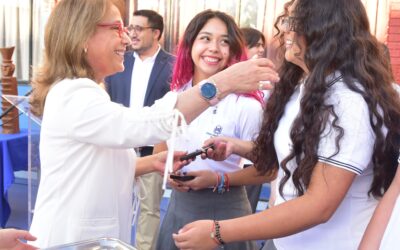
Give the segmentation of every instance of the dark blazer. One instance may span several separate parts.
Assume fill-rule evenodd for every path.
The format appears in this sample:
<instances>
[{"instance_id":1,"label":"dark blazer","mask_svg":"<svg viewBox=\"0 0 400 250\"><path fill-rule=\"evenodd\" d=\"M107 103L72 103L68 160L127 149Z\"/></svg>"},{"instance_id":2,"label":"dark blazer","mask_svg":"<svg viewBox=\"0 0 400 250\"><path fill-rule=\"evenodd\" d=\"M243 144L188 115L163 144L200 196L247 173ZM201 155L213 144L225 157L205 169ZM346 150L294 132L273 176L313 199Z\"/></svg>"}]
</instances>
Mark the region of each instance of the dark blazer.
<instances>
[{"instance_id":1,"label":"dark blazer","mask_svg":"<svg viewBox=\"0 0 400 250\"><path fill-rule=\"evenodd\" d=\"M146 92L143 106L151 106L157 100L163 97L170 89L170 82L171 84L173 65L175 60L174 56L166 52L161 48L155 60L150 76L148 86ZM130 104L131 84L132 71L135 59L132 51L125 52L124 61L125 70L108 77L105 79L107 90L113 102L121 103L128 108Z\"/></svg>"}]
</instances>

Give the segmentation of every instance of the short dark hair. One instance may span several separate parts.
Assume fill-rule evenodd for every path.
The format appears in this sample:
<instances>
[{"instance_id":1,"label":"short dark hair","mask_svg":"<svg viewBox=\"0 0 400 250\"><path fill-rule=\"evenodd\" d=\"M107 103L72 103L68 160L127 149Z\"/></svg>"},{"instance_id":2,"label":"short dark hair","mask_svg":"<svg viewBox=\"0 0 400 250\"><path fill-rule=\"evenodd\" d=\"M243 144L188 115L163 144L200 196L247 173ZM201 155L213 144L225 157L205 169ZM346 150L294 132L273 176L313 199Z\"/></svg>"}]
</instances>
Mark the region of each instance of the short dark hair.
<instances>
[{"instance_id":1,"label":"short dark hair","mask_svg":"<svg viewBox=\"0 0 400 250\"><path fill-rule=\"evenodd\" d=\"M248 48L252 48L255 47L260 39L262 40L264 47L266 43L266 42L265 38L263 34L263 33L256 29L248 27L244 28L241 28L241 30L245 39L246 45Z\"/></svg>"},{"instance_id":2,"label":"short dark hair","mask_svg":"<svg viewBox=\"0 0 400 250\"><path fill-rule=\"evenodd\" d=\"M163 17L159 14L156 12L152 10L148 10L144 9L142 10L138 10L133 13L133 16L142 16L147 17L149 25L154 29L156 29L160 31L160 33L158 39L159 41L161 37L163 32L164 26Z\"/></svg>"}]
</instances>

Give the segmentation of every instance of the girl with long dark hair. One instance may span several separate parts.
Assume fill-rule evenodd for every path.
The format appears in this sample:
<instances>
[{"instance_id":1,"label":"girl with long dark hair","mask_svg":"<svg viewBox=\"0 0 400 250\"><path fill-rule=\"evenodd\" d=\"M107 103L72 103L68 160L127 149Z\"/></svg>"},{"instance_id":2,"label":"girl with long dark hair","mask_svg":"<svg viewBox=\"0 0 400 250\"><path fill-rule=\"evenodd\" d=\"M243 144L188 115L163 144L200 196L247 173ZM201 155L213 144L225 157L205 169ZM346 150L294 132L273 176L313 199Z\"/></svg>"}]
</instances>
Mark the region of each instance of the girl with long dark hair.
<instances>
[{"instance_id":1,"label":"girl with long dark hair","mask_svg":"<svg viewBox=\"0 0 400 250\"><path fill-rule=\"evenodd\" d=\"M265 111L261 131L255 143L228 139L214 139L206 142L215 142L217 150L208 152L210 157L220 159L232 152L252 159L259 173L266 173L278 170L276 206L257 214L235 219L220 221L203 220L186 225L174 237L176 245L183 249L210 249L226 242L260 239L273 239L277 249L356 249L380 197L390 184L396 171L400 134L400 105L398 96L392 85L392 80L382 48L374 36L370 33L368 19L362 2L358 0L295 0L286 4L284 14L277 19L276 25L284 57L280 70L280 80L275 86Z\"/></svg>"}]
</instances>

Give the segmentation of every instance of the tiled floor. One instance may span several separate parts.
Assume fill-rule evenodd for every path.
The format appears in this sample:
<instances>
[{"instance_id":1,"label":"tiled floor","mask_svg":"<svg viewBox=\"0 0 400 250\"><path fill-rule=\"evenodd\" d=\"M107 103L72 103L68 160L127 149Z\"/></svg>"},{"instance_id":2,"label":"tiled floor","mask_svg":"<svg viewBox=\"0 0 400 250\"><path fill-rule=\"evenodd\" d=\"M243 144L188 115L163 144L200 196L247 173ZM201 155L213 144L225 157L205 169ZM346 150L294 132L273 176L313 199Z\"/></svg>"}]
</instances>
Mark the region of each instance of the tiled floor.
<instances>
[{"instance_id":1,"label":"tiled floor","mask_svg":"<svg viewBox=\"0 0 400 250\"><path fill-rule=\"evenodd\" d=\"M24 229L28 229L27 202L27 189L26 180L17 178L15 182L9 190L8 197L9 202L11 207L11 214L6 226L6 227ZM260 201L257 207L257 211L261 211L267 208L267 202L270 192L269 184L264 184L262 190L260 197ZM171 190L167 190L164 194L164 196L161 202L161 217L162 219L167 209L168 203L168 199L170 196ZM134 230L132 230L132 234L134 234Z\"/></svg>"}]
</instances>

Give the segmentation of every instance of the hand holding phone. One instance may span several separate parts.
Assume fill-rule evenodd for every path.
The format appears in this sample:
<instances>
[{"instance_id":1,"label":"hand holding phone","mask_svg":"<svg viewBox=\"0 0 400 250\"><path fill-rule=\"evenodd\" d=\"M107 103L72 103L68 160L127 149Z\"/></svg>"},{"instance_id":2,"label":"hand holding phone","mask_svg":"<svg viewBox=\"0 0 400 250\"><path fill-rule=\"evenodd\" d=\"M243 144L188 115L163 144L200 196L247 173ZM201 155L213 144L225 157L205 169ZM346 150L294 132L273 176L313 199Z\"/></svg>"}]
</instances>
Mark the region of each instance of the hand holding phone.
<instances>
[{"instance_id":1,"label":"hand holding phone","mask_svg":"<svg viewBox=\"0 0 400 250\"><path fill-rule=\"evenodd\" d=\"M201 153L206 153L209 148L215 149L214 148L214 144L211 144L205 147L200 148L202 149L197 149L197 150L186 155L181 157L180 159L181 161L186 160L192 159L193 161L196 157L197 156L203 154Z\"/></svg>"},{"instance_id":2,"label":"hand holding phone","mask_svg":"<svg viewBox=\"0 0 400 250\"><path fill-rule=\"evenodd\" d=\"M174 180L183 181L187 181L192 180L196 177L194 176L186 175L182 175L170 174L170 178Z\"/></svg>"}]
</instances>

